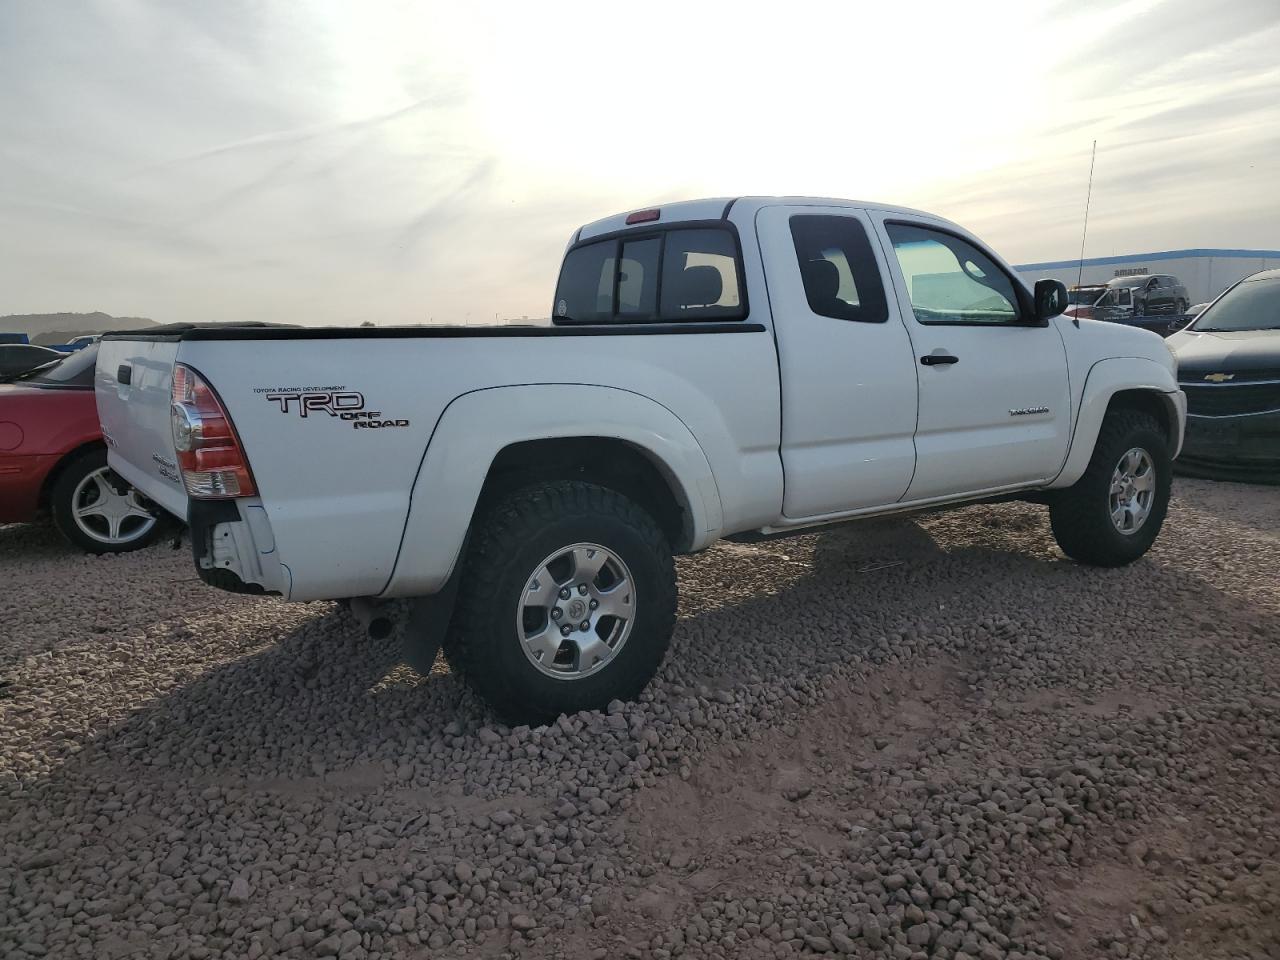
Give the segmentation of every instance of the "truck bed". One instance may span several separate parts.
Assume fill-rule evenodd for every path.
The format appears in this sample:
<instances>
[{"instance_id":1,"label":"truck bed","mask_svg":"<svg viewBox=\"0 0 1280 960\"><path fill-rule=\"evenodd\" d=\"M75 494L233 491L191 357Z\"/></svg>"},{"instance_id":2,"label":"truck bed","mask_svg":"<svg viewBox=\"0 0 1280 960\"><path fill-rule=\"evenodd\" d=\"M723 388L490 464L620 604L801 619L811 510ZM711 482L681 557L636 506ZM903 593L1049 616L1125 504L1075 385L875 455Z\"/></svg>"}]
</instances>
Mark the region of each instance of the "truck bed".
<instances>
[{"instance_id":1,"label":"truck bed","mask_svg":"<svg viewBox=\"0 0 1280 960\"><path fill-rule=\"evenodd\" d=\"M263 585L291 599L421 595L439 589L452 567L458 548L439 545L462 537L494 454L526 436L532 424L549 437L612 436L642 448L669 447L678 462L693 457L709 485L688 494L699 502L696 546L729 523L740 529L772 521L781 497L779 381L775 346L765 324L736 321L579 327L310 327L251 325L181 325L108 335L102 342L97 379L98 404L113 467L148 496L184 520L190 505L178 473L170 423L170 393L174 364L187 365L213 387L235 427L260 494L237 502L263 569Z\"/></svg>"}]
</instances>

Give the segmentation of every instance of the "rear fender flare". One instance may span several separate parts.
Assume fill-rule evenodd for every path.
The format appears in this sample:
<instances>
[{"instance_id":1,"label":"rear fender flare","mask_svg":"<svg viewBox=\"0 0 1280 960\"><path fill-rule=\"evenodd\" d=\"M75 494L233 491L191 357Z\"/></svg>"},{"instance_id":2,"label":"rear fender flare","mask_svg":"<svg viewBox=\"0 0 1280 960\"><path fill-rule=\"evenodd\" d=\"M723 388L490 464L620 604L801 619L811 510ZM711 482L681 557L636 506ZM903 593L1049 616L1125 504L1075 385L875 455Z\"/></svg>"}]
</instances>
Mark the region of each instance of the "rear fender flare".
<instances>
[{"instance_id":1,"label":"rear fender flare","mask_svg":"<svg viewBox=\"0 0 1280 960\"><path fill-rule=\"evenodd\" d=\"M1110 358L1096 362L1090 369L1085 379L1080 406L1068 454L1061 472L1050 486L1055 489L1071 486L1082 476L1091 458L1103 421L1113 397L1121 391L1145 390L1159 396L1174 419L1176 433L1172 452L1176 453L1181 443L1181 432L1185 412L1176 398L1181 394L1174 374L1165 366L1147 358Z\"/></svg>"},{"instance_id":2,"label":"rear fender flare","mask_svg":"<svg viewBox=\"0 0 1280 960\"><path fill-rule=\"evenodd\" d=\"M691 520L692 542L684 546L698 550L719 538L723 524L721 501L709 461L692 432L671 410L644 395L617 388L597 385L535 384L477 390L457 397L444 410L432 434L413 485L407 519L396 564L383 596L419 596L435 593L446 583L457 561L490 466L500 451L515 443L546 439L597 437L626 441L647 456L668 480Z\"/></svg>"}]
</instances>

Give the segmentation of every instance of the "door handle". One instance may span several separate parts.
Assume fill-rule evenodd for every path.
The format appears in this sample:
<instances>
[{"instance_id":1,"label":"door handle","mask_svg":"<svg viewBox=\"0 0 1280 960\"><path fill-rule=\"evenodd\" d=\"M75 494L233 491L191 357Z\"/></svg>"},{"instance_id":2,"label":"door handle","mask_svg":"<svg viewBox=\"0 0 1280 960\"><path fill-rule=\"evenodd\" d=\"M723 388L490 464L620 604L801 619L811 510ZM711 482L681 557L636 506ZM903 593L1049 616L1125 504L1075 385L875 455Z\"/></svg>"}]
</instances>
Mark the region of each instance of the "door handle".
<instances>
[{"instance_id":1,"label":"door handle","mask_svg":"<svg viewBox=\"0 0 1280 960\"><path fill-rule=\"evenodd\" d=\"M120 385L130 385L131 381L132 367L128 364L120 364L117 371L117 380Z\"/></svg>"},{"instance_id":2,"label":"door handle","mask_svg":"<svg viewBox=\"0 0 1280 960\"><path fill-rule=\"evenodd\" d=\"M920 357L921 364L928 366L953 364L958 363L958 358L952 355L940 353L934 353Z\"/></svg>"}]
</instances>

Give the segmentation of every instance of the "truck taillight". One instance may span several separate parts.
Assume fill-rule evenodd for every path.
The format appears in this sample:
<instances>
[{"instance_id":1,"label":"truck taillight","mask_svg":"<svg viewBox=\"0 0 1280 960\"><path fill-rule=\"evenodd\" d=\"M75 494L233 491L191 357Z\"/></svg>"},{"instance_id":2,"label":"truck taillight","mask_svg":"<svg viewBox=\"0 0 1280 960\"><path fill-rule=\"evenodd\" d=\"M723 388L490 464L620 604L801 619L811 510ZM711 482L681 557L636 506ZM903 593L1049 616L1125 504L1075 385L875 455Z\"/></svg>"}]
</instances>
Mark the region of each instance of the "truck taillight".
<instances>
[{"instance_id":1,"label":"truck taillight","mask_svg":"<svg viewBox=\"0 0 1280 960\"><path fill-rule=\"evenodd\" d=\"M171 394L171 427L178 462L187 494L195 499L222 499L256 495L256 488L248 462L225 409L216 394L194 371L182 364L175 364Z\"/></svg>"}]
</instances>

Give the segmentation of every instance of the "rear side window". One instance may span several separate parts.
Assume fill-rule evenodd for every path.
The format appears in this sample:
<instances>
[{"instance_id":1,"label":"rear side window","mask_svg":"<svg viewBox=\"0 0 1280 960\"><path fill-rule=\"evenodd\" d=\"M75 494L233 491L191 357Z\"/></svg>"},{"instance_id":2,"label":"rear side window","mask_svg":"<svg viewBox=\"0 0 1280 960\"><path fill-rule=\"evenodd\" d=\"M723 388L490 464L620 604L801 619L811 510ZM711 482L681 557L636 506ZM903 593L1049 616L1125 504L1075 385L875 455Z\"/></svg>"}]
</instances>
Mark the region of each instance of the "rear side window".
<instances>
[{"instance_id":1,"label":"rear side window","mask_svg":"<svg viewBox=\"0 0 1280 960\"><path fill-rule=\"evenodd\" d=\"M661 312L663 319L678 320L726 319L742 318L742 303L734 239L728 231L717 229L671 230L666 236L661 295Z\"/></svg>"},{"instance_id":2,"label":"rear side window","mask_svg":"<svg viewBox=\"0 0 1280 960\"><path fill-rule=\"evenodd\" d=\"M557 324L599 323L674 322L742 319L746 314L736 237L727 229L718 227L669 229L661 232L599 241L574 248L565 258L557 288L552 320Z\"/></svg>"},{"instance_id":3,"label":"rear side window","mask_svg":"<svg viewBox=\"0 0 1280 960\"><path fill-rule=\"evenodd\" d=\"M791 217L790 225L806 296L810 309L817 315L862 322L885 322L889 314L882 280L866 231L858 220L843 216L802 215Z\"/></svg>"}]
</instances>

